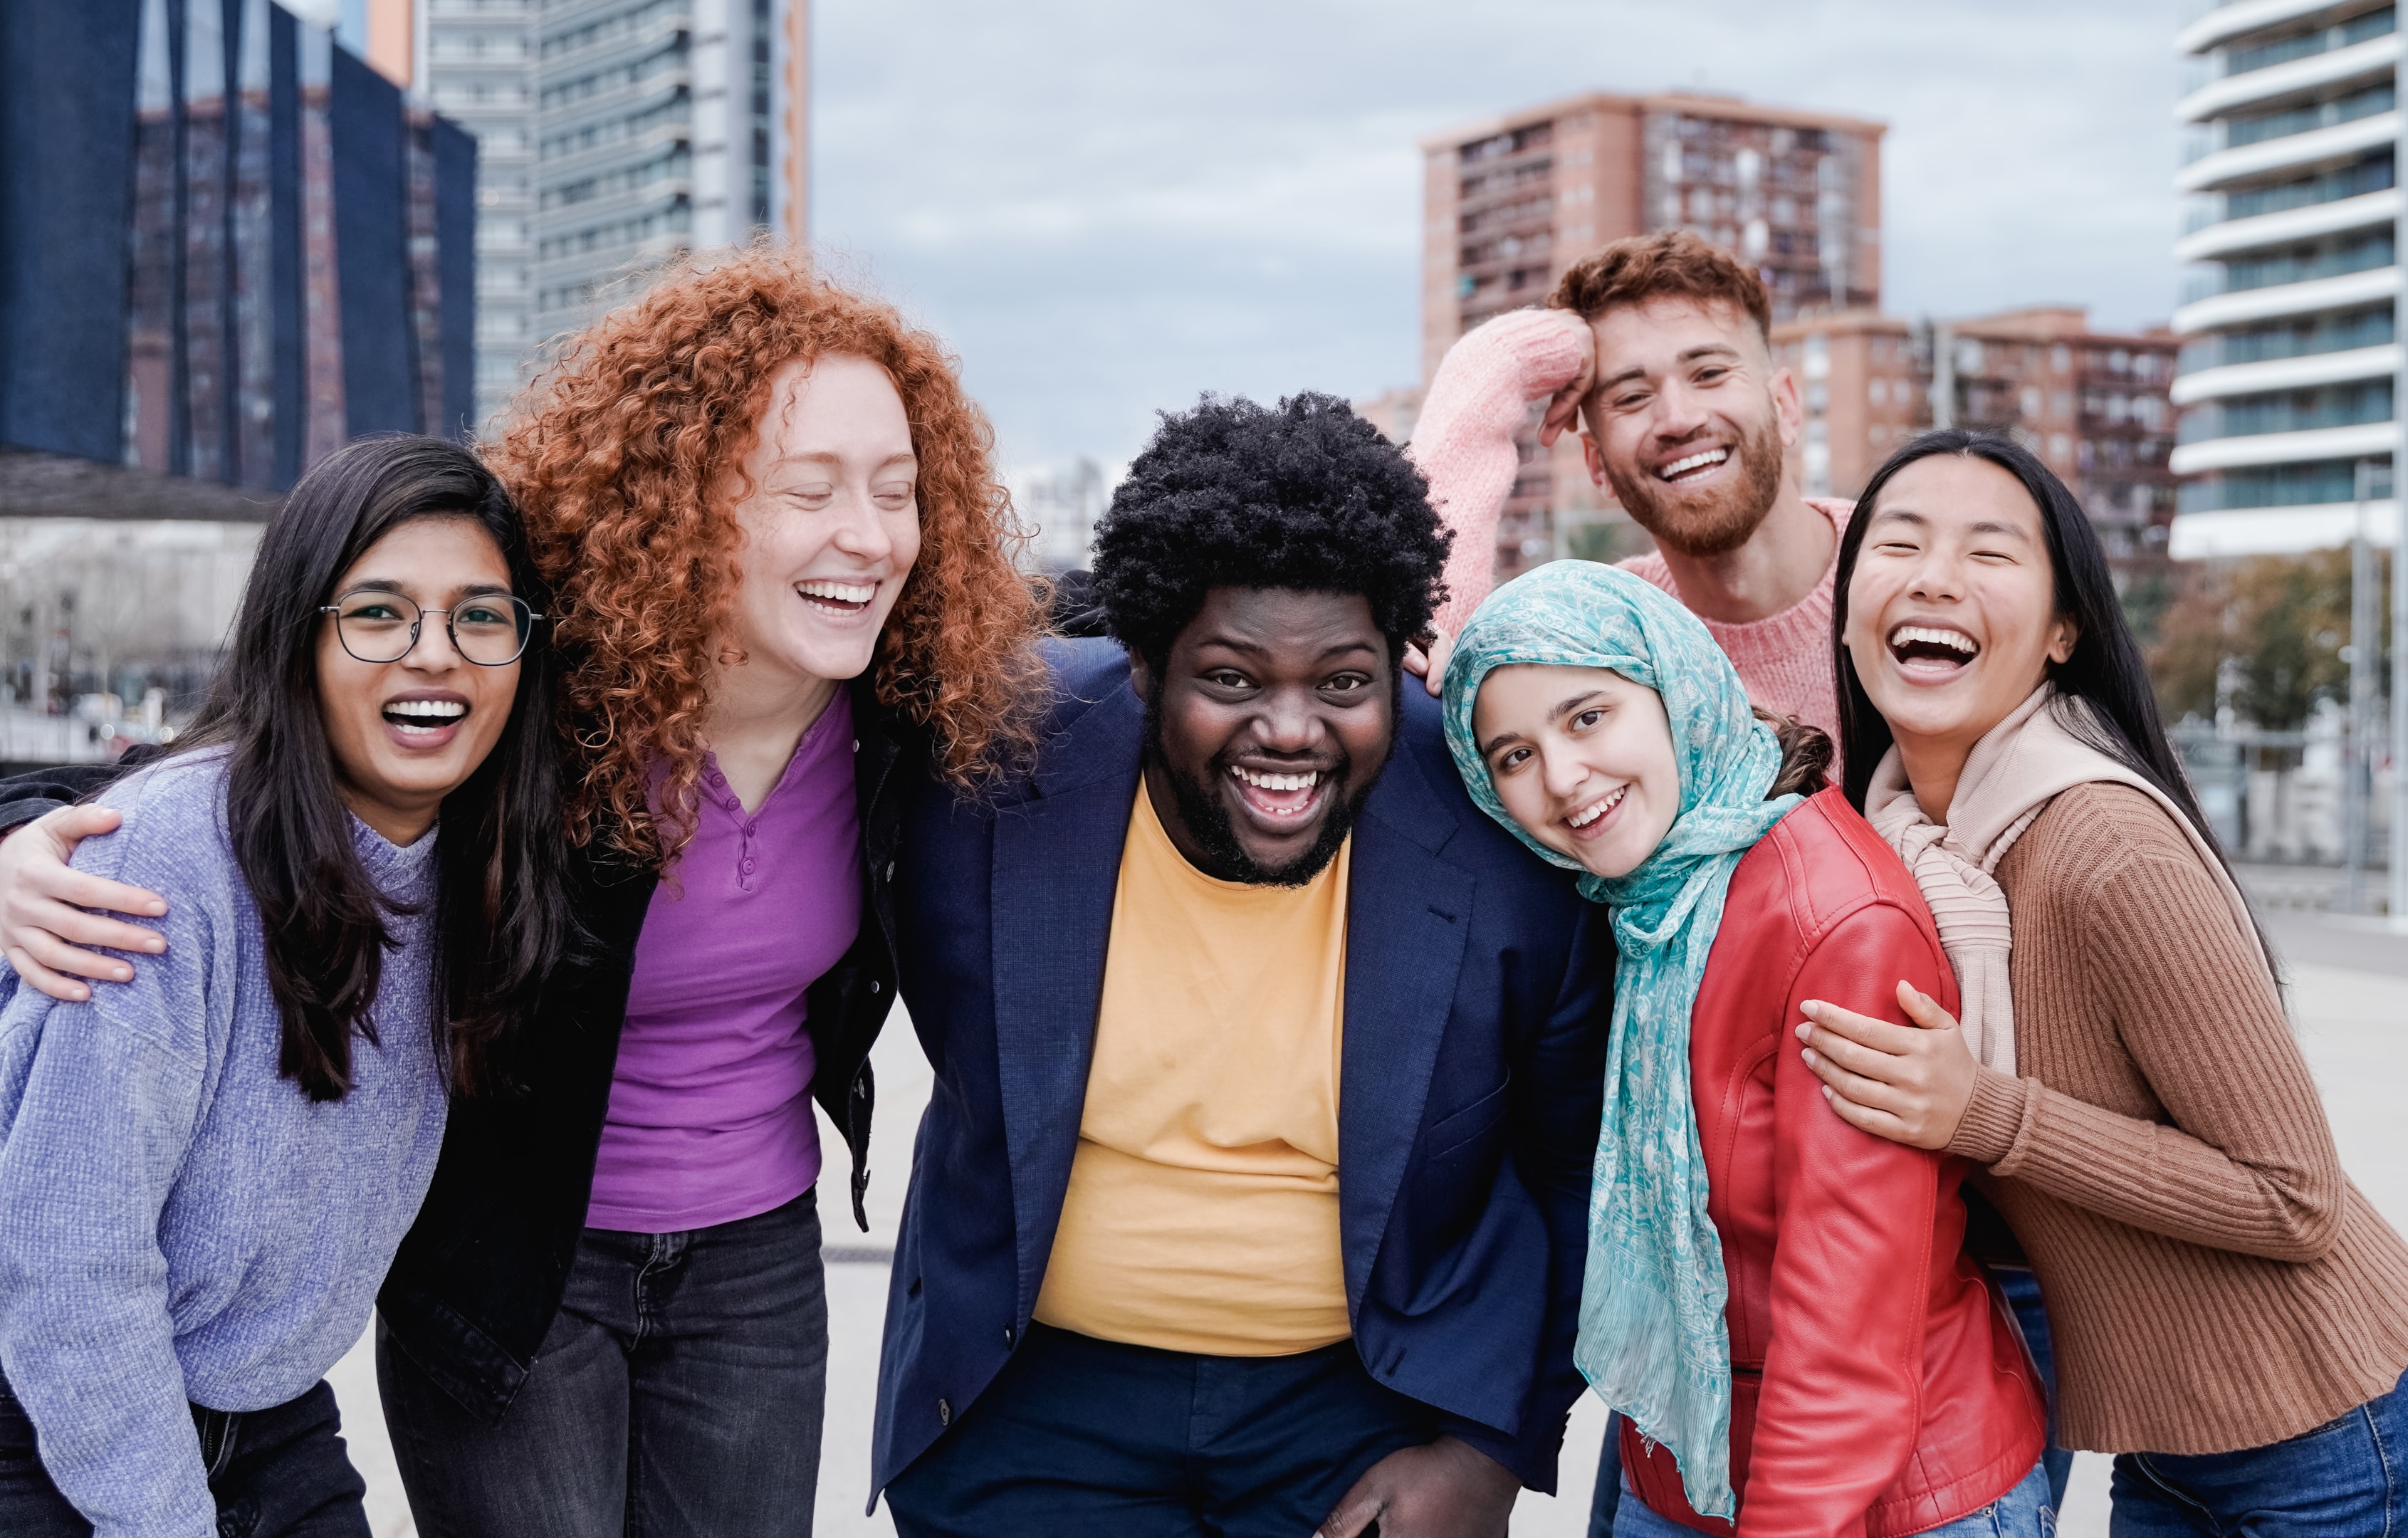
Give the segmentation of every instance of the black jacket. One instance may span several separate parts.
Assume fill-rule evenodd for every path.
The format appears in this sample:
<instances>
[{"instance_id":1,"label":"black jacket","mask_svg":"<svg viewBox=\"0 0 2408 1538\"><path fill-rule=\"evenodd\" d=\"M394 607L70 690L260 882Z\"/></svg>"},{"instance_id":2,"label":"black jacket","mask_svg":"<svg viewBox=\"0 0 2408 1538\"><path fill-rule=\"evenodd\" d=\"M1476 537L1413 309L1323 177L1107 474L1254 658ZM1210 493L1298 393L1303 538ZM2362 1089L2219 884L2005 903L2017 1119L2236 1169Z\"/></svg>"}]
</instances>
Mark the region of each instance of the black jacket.
<instances>
[{"instance_id":1,"label":"black jacket","mask_svg":"<svg viewBox=\"0 0 2408 1538\"><path fill-rule=\"evenodd\" d=\"M558 1310L582 1227L615 1065L638 937L657 881L654 872L588 849L576 860L572 898L590 942L547 984L532 1022L497 1060L514 1089L490 1096L454 1096L432 1186L388 1273L377 1306L396 1344L476 1416L497 1425L520 1387ZM853 1215L862 1227L874 1089L867 1054L895 999L891 885L903 783L921 778L925 750L875 701L866 683L853 688L867 919L853 946L808 991L809 1023L817 1059L813 1092L850 1144ZM98 792L142 760L49 770L0 782L0 828Z\"/></svg>"}]
</instances>

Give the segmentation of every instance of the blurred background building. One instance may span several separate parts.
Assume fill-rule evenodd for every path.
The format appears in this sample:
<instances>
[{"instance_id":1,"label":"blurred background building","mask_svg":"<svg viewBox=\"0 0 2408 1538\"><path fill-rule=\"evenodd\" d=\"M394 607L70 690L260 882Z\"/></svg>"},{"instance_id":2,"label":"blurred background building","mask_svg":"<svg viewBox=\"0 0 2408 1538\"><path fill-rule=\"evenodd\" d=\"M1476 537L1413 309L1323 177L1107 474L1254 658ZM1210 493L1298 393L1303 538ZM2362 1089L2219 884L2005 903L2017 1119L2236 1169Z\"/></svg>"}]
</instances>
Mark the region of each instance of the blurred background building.
<instances>
[{"instance_id":1,"label":"blurred background building","mask_svg":"<svg viewBox=\"0 0 2408 1538\"><path fill-rule=\"evenodd\" d=\"M681 251L742 242L764 231L799 242L809 236L809 0L309 0L345 41L388 77L458 122L480 145L476 422L488 424L539 365L545 342L583 322Z\"/></svg>"},{"instance_id":2,"label":"blurred background building","mask_svg":"<svg viewBox=\"0 0 2408 1538\"><path fill-rule=\"evenodd\" d=\"M1756 263L1781 319L1835 309L1877 309L1881 300L1881 122L1748 103L1736 97L1683 93L1633 96L1598 93L1514 112L1424 139L1423 382L1460 334L1506 310L1541 302L1564 269L1610 240L1654 230L1688 227ZM1576 439L1566 436L1550 453L1537 446L1535 412L1521 436L1523 467L1498 525L1498 568L1500 579L1562 553L1605 555L1643 550L1647 541L1590 483ZM1418 404L1410 393L1391 393L1383 410L1410 416Z\"/></svg>"},{"instance_id":3,"label":"blurred background building","mask_svg":"<svg viewBox=\"0 0 2408 1538\"><path fill-rule=\"evenodd\" d=\"M2082 308L2061 305L1956 321L1912 322L1869 310L1820 314L1775 325L1775 357L1797 372L1806 418L1799 458L1808 495L1854 497L1886 455L1919 432L1940 425L2004 433L2040 455L2077 494L2125 581L2162 569L2175 505L2170 392L2179 340L2170 333L2094 333Z\"/></svg>"},{"instance_id":4,"label":"blurred background building","mask_svg":"<svg viewBox=\"0 0 2408 1538\"><path fill-rule=\"evenodd\" d=\"M0 5L0 759L58 758L60 749L20 742L43 716L82 719L77 756L184 711L211 669L263 516L309 463L355 436L379 430L464 434L474 414L476 145L317 27L266 0L81 0Z\"/></svg>"},{"instance_id":5,"label":"blurred background building","mask_svg":"<svg viewBox=\"0 0 2408 1538\"><path fill-rule=\"evenodd\" d=\"M2173 467L2185 477L2173 544L2184 556L2303 550L2347 541L2352 532L2355 461L2390 455L2396 347L2393 306L2401 281L2395 248L2398 37L2395 7L2379 0L2257 0L2203 10L2177 37L2193 87L2176 108L2189 136L2176 185L2189 202L2177 256L2193 265L2172 328L2186 338L2172 398L2184 409Z\"/></svg>"}]
</instances>

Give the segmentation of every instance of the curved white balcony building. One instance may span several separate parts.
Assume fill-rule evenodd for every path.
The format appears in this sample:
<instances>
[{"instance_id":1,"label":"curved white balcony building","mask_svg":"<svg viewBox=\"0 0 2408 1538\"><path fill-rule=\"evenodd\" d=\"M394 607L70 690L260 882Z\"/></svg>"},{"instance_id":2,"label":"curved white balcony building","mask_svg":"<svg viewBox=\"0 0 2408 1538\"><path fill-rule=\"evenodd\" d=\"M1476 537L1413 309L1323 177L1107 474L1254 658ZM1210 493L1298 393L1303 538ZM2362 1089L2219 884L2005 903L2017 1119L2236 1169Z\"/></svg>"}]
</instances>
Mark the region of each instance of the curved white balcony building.
<instances>
[{"instance_id":1,"label":"curved white balcony building","mask_svg":"<svg viewBox=\"0 0 2408 1538\"><path fill-rule=\"evenodd\" d=\"M2205 6L2175 40L2195 78L2174 112L2189 139L2175 185L2192 203L2175 255L2191 266L2172 328L2186 338L2172 398L2183 415L2171 467L2184 478L2171 549L2177 556L2311 548L2330 539L2336 509L2349 506L2358 459L2388 457L2394 439L2394 381L2401 354L2394 319L2403 279L2395 239L2403 196L2396 182L2395 150L2402 128L2398 81L2408 49L2389 0L2229 0Z\"/></svg>"}]
</instances>

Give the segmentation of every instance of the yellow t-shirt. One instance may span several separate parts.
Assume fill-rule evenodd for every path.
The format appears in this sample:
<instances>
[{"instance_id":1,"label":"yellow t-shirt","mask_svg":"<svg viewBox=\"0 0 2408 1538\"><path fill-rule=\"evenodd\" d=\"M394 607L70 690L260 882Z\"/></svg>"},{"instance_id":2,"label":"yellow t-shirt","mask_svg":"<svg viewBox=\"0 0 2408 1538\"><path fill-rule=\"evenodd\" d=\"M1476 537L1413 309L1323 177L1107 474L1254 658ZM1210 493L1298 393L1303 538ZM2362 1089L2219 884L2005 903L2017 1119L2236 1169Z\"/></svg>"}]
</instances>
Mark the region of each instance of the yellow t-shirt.
<instances>
[{"instance_id":1,"label":"yellow t-shirt","mask_svg":"<svg viewBox=\"0 0 2408 1538\"><path fill-rule=\"evenodd\" d=\"M1209 1355L1264 1358L1317 1349L1350 1336L1339 1227L1338 1118L1350 844L1304 887L1252 886L1215 880L1195 870L1171 842L1140 783L1121 865L1092 1067L1069 1185L1035 1316L1046 1324L1107 1340Z\"/></svg>"}]
</instances>

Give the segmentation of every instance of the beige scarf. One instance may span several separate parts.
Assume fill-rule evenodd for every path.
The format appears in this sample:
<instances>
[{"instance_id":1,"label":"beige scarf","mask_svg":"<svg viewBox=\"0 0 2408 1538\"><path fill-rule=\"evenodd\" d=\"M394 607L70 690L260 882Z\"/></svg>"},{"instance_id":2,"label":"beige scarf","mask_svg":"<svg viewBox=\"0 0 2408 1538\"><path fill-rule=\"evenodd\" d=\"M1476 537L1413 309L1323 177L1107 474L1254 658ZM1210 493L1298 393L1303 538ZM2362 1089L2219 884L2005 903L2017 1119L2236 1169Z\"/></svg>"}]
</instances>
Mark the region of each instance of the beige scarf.
<instances>
[{"instance_id":1,"label":"beige scarf","mask_svg":"<svg viewBox=\"0 0 2408 1538\"><path fill-rule=\"evenodd\" d=\"M1943 826L1925 817L1909 784L1898 748L1890 747L1876 768L1866 798L1866 818L1893 848L1914 877L1931 911L1960 990L1959 1024L1968 1046L1981 1064L2002 1073L2014 1073L2014 1025L2009 973L2011 926L2007 898L1992 874L2007 852L2057 794L2081 783L2110 783L2132 786L2160 804L2190 839L2204 864L2221 884L2242 935L2255 944L2256 930L2245 901L2208 841L2166 795L2130 769L2076 737L2064 724L2065 713L2089 708L2045 683L1971 748Z\"/></svg>"}]
</instances>

